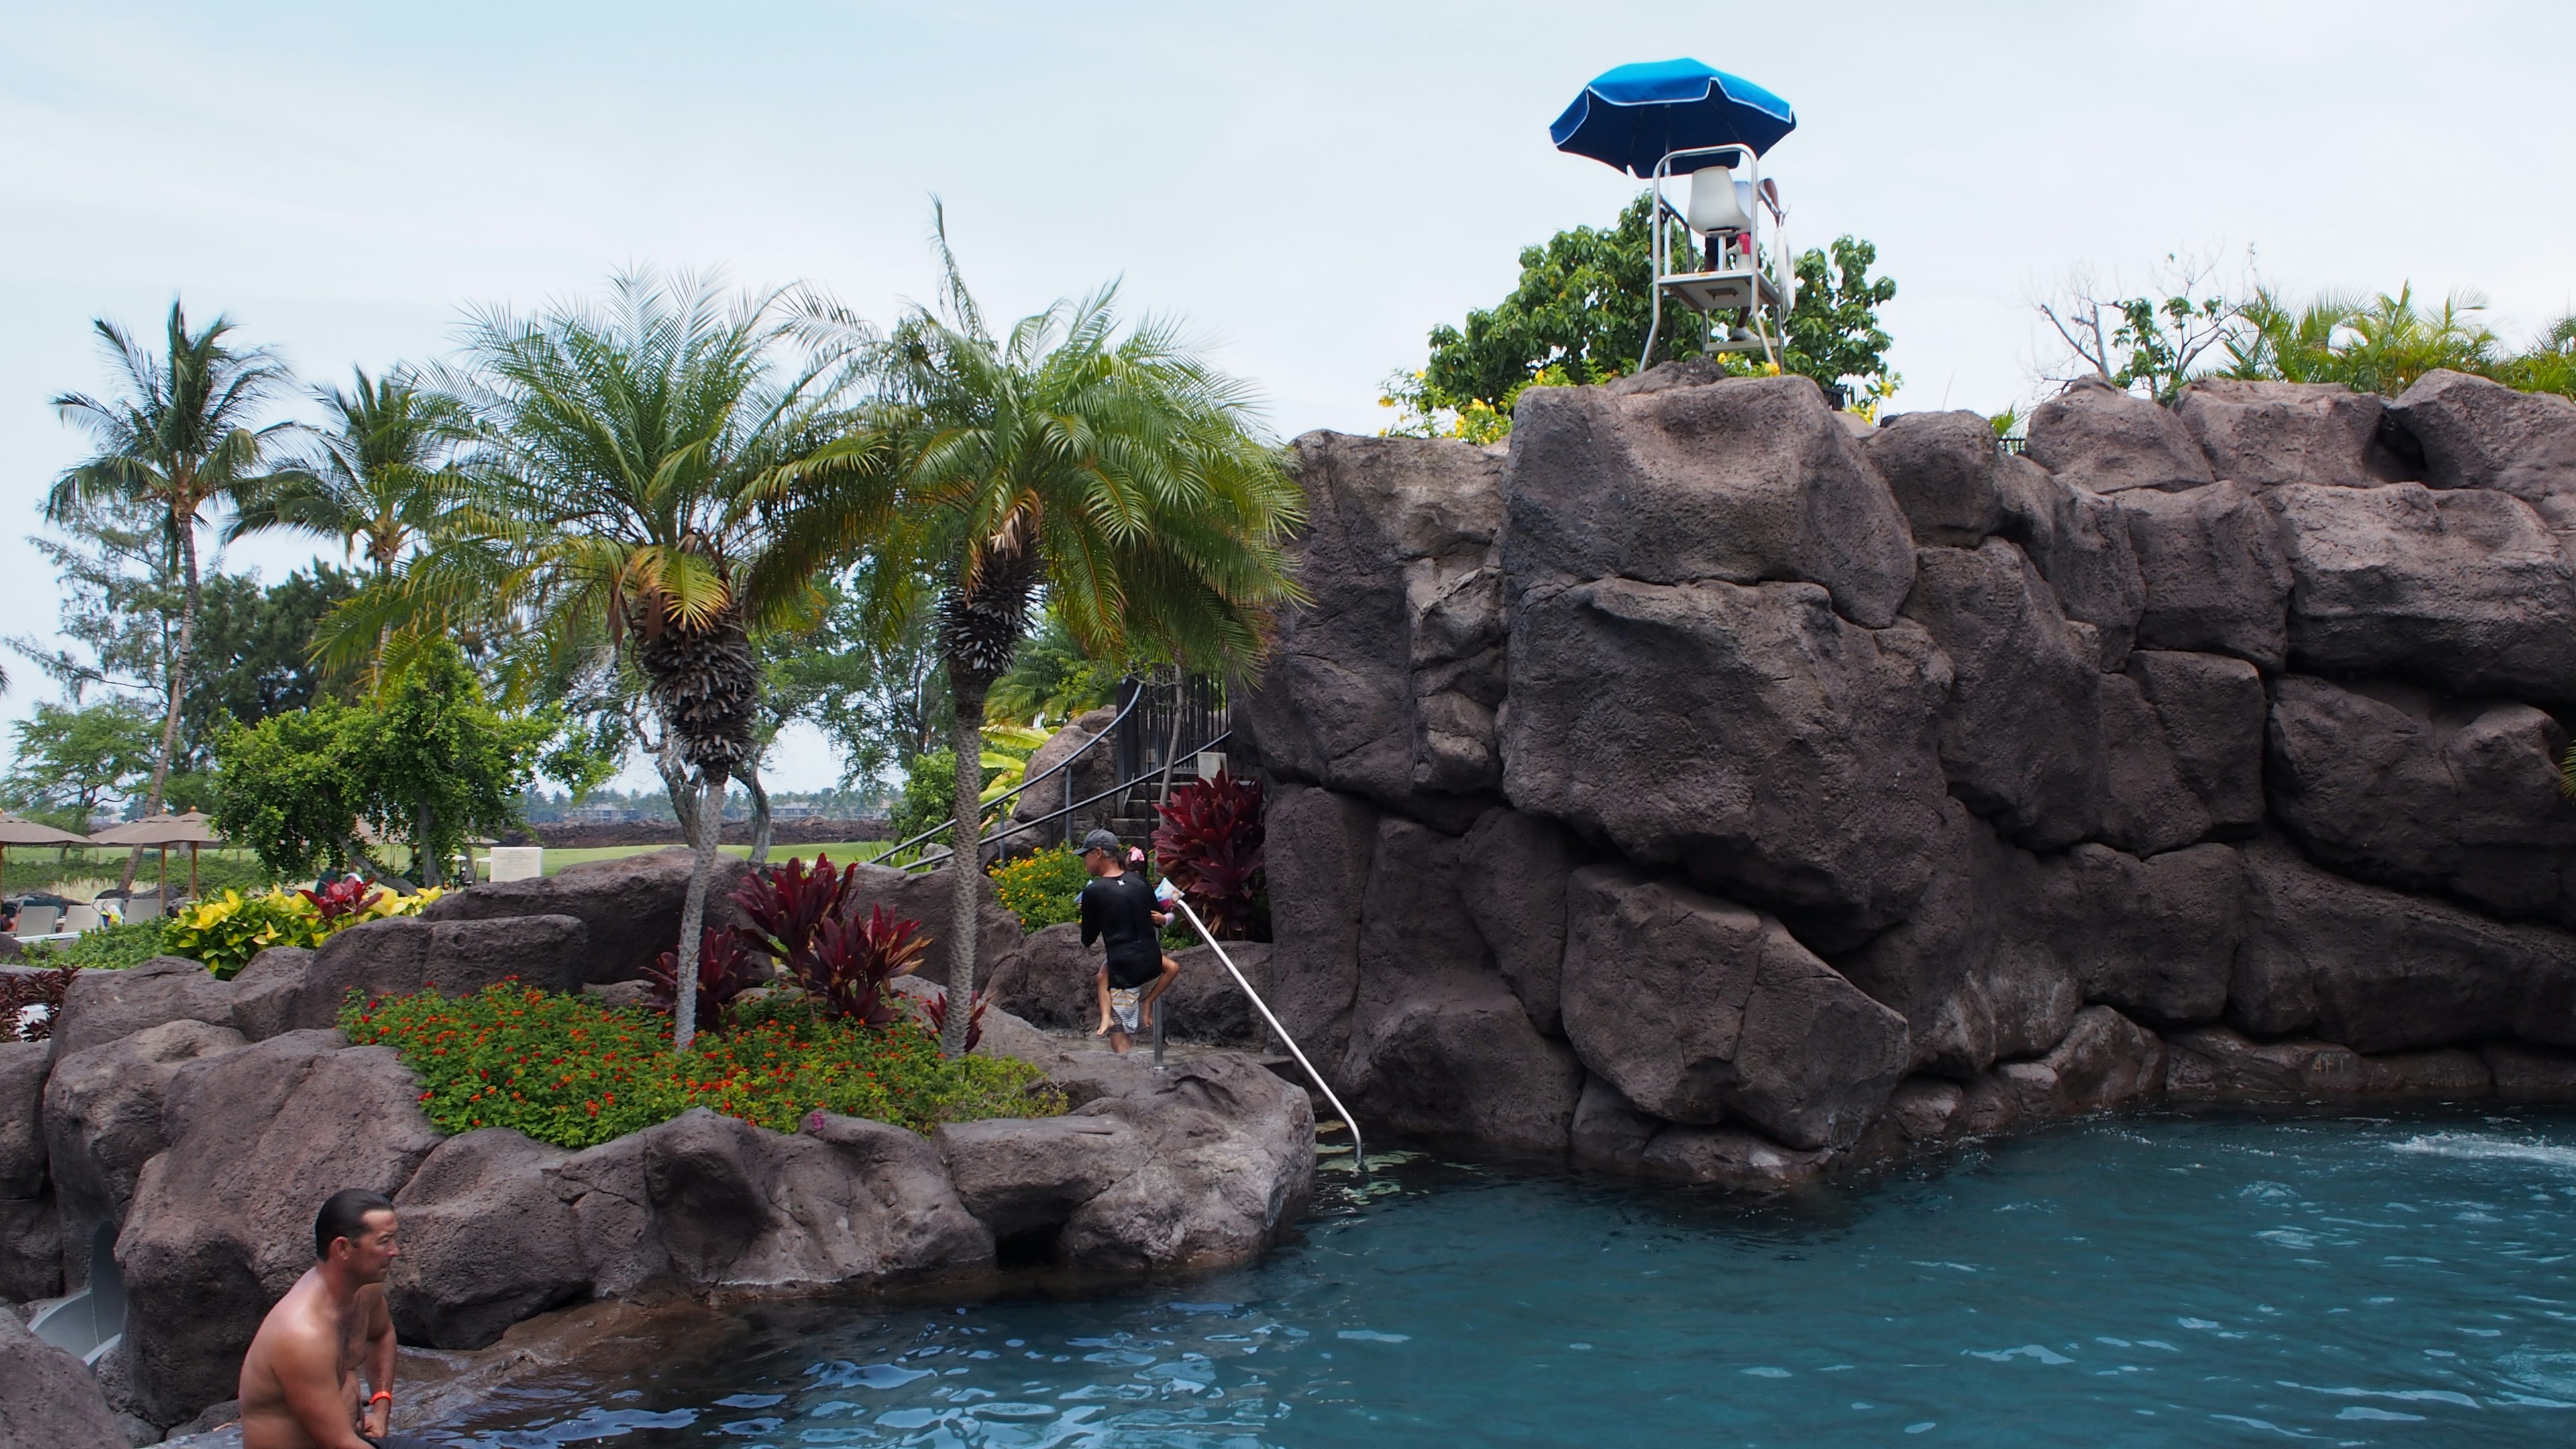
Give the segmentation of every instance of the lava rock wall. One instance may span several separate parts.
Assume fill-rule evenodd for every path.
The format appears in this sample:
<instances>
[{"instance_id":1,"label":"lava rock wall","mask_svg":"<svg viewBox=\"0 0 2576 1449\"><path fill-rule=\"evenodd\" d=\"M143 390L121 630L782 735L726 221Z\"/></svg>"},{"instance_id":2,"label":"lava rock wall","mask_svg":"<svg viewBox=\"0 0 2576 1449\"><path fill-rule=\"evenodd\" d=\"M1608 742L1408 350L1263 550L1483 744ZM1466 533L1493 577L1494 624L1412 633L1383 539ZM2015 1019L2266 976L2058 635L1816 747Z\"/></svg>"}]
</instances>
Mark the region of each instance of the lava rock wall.
<instances>
[{"instance_id":1,"label":"lava rock wall","mask_svg":"<svg viewBox=\"0 0 2576 1449\"><path fill-rule=\"evenodd\" d=\"M1508 447L1314 433L1294 444L1311 516L1298 558L1308 595L1236 716L1237 740L1274 782L1269 852L1280 1014L1363 1113L1408 1130L1688 1177L1772 1184L1913 1142L2127 1100L2576 1096L2576 813L2555 786L2576 689L2576 404L2437 371L2393 403L2333 386L2207 382L2169 410L2094 382L2073 385L2034 414L2026 455L2007 454L1975 413L1915 414L1865 429L1798 377L1728 380L1684 363L1605 386L1524 393Z\"/></svg>"}]
</instances>

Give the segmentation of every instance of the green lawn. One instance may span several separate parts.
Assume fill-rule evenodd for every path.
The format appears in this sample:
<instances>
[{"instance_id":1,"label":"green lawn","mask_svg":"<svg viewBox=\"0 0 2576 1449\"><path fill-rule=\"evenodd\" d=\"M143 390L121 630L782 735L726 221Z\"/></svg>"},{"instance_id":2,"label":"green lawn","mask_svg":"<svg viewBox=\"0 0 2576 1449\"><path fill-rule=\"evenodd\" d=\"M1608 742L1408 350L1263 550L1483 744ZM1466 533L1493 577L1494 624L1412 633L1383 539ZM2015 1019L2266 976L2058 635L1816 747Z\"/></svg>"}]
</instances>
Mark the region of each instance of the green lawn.
<instances>
[{"instance_id":1,"label":"green lawn","mask_svg":"<svg viewBox=\"0 0 2576 1449\"><path fill-rule=\"evenodd\" d=\"M0 894L13 895L69 882L89 883L96 888L112 887L123 867L126 850L73 849L66 860L56 848L21 846L10 852L0 882ZM254 894L274 883L247 849L216 847L200 851L199 878L202 893L215 895L228 887ZM888 842L833 842L807 845L773 845L771 859L807 858L828 853L836 865L869 860L884 852ZM546 850L543 869L550 875L572 864L627 857L675 847L666 844ZM169 864L172 885L184 891L188 877L185 851L172 851ZM136 884L147 887L160 879L156 855L147 851ZM408 863L407 851L395 845L382 851L388 864L400 868ZM736 857L748 856L748 845L727 845L719 848ZM477 851L478 871L489 869L486 853Z\"/></svg>"},{"instance_id":2,"label":"green lawn","mask_svg":"<svg viewBox=\"0 0 2576 1449\"><path fill-rule=\"evenodd\" d=\"M773 863L793 858L810 859L820 854L828 854L836 866L870 860L883 853L891 842L834 842L813 844L773 845L770 855ZM668 844L557 849L549 848L544 853L544 871L548 876L574 864L622 858L679 847ZM722 845L722 852L737 857L748 857L749 845Z\"/></svg>"}]
</instances>

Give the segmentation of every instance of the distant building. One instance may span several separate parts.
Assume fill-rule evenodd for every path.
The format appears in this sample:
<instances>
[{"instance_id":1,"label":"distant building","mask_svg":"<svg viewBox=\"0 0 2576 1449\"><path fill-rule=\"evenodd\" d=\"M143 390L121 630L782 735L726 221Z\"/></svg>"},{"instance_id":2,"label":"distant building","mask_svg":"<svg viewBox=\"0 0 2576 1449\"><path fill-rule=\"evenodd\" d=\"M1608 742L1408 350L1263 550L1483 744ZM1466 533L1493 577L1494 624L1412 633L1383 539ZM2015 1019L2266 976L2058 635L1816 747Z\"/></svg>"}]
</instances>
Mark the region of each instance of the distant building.
<instances>
[{"instance_id":1,"label":"distant building","mask_svg":"<svg viewBox=\"0 0 2576 1449\"><path fill-rule=\"evenodd\" d=\"M774 803L770 812L773 820L797 820L817 818L823 814L821 808L811 803Z\"/></svg>"},{"instance_id":2,"label":"distant building","mask_svg":"<svg viewBox=\"0 0 2576 1449\"><path fill-rule=\"evenodd\" d=\"M568 824L601 825L626 823L636 819L638 814L634 810L606 804L594 804L571 807L563 812L563 820Z\"/></svg>"}]
</instances>

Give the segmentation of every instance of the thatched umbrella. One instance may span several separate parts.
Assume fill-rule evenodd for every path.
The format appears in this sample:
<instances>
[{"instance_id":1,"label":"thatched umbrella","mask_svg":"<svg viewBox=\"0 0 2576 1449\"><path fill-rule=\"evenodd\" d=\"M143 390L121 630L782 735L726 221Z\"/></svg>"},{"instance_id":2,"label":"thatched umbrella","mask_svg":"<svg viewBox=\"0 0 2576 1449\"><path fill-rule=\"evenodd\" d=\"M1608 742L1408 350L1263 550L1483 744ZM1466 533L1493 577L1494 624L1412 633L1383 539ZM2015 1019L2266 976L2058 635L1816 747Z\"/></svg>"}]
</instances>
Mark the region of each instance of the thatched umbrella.
<instances>
[{"instance_id":1,"label":"thatched umbrella","mask_svg":"<svg viewBox=\"0 0 2576 1449\"><path fill-rule=\"evenodd\" d=\"M163 909L167 910L167 847L184 844L190 848L190 899L198 894L198 848L205 844L221 844L225 839L213 830L209 817L195 810L179 815L159 814L114 826L89 837L89 843L112 846L158 848L161 862L160 878Z\"/></svg>"},{"instance_id":2,"label":"thatched umbrella","mask_svg":"<svg viewBox=\"0 0 2576 1449\"><path fill-rule=\"evenodd\" d=\"M0 809L0 867L5 867L6 848L11 844L32 845L87 845L89 838L23 818Z\"/></svg>"}]
</instances>

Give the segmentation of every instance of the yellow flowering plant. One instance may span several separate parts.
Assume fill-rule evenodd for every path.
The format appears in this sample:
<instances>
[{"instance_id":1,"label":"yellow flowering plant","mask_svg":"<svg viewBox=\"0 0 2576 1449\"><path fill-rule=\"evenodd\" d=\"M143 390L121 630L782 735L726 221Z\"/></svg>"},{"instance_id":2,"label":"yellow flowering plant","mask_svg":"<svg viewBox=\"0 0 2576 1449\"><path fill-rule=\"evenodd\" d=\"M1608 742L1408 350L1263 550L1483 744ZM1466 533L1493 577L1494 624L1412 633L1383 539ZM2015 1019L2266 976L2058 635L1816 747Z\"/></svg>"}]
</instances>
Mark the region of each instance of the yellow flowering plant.
<instances>
[{"instance_id":1,"label":"yellow flowering plant","mask_svg":"<svg viewBox=\"0 0 2576 1449\"><path fill-rule=\"evenodd\" d=\"M444 893L432 887L410 896L379 888L336 887L320 893L280 888L246 897L235 888L180 909L167 918L162 931L162 952L203 962L219 979L237 975L260 951L278 946L315 947L347 927L390 917L415 915Z\"/></svg>"}]
</instances>

